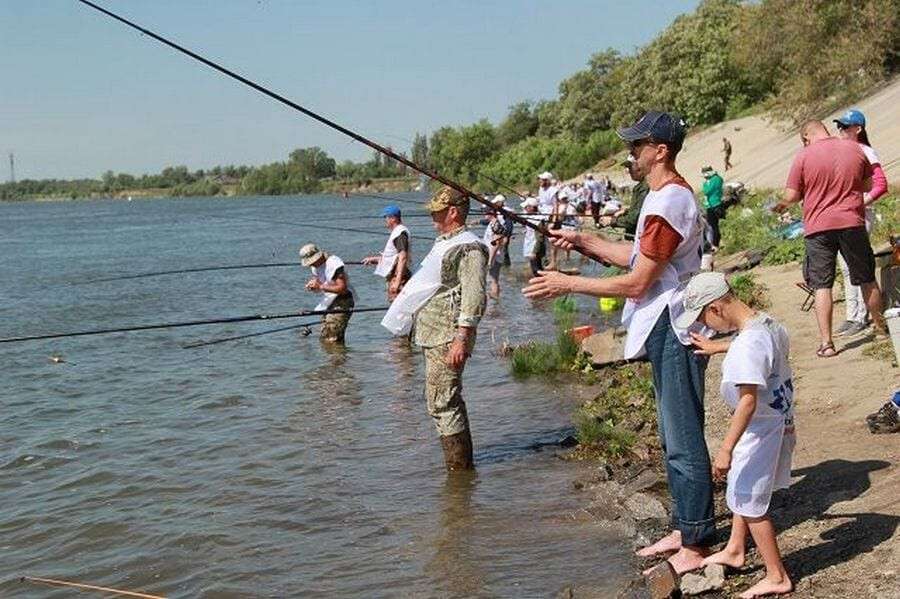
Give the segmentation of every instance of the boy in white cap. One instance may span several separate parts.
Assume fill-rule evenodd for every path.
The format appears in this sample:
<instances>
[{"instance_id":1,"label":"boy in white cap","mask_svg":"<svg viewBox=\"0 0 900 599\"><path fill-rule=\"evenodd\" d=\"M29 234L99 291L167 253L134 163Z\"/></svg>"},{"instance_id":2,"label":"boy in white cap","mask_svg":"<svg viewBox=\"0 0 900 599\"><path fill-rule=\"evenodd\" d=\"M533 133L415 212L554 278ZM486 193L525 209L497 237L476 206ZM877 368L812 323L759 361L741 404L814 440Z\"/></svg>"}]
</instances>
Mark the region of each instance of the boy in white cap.
<instances>
[{"instance_id":1,"label":"boy in white cap","mask_svg":"<svg viewBox=\"0 0 900 599\"><path fill-rule=\"evenodd\" d=\"M697 321L720 332L738 331L731 342L712 341L696 333L691 333L699 353L709 355L727 351L722 367L721 395L733 412L730 425L712 465L713 478L720 480L727 476L726 501L734 516L731 535L725 549L705 558L705 563L716 563L738 568L744 565L746 537L750 533L767 569L765 577L739 596L747 598L792 592L793 586L782 562L773 525L767 513L773 490L790 486L791 455L795 444L793 417L793 385L791 368L788 362L789 342L787 331L769 315L757 312L734 295L722 273L706 272L693 276L683 294L684 313L676 319L676 326L688 328Z\"/></svg>"}]
</instances>

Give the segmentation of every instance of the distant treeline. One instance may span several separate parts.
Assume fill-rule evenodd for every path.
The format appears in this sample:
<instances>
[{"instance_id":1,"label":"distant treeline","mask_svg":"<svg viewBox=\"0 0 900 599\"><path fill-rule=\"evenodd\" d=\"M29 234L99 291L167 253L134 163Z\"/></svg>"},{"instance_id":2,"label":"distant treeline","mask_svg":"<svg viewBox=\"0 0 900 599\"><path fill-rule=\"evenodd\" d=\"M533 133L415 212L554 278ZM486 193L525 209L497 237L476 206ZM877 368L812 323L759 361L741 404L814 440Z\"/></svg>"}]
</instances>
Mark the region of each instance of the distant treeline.
<instances>
[{"instance_id":1,"label":"distant treeline","mask_svg":"<svg viewBox=\"0 0 900 599\"><path fill-rule=\"evenodd\" d=\"M561 81L557 99L515 103L498 125L482 120L470 125L441 127L429 135L416 134L408 155L416 162L481 190L497 190L496 180L509 185L532 184L537 172L548 170L565 179L592 167L621 148L613 128L631 122L644 110L654 108L680 112L691 127L710 124L758 110L770 110L775 117L796 122L854 100L900 68L900 0L703 0L692 14L682 15L647 45L629 57L609 48L592 55L586 68ZM226 184L238 191L251 194L311 193L341 182L359 185L373 179L409 175L403 166L378 156L365 163L337 163L318 147L292 151L287 161L256 167L227 167L190 173L185 167L170 168L157 175L136 177L106 173L100 181L29 181L0 186L0 200L41 194L86 195L136 188L159 188L175 195L218 194Z\"/></svg>"}]
</instances>

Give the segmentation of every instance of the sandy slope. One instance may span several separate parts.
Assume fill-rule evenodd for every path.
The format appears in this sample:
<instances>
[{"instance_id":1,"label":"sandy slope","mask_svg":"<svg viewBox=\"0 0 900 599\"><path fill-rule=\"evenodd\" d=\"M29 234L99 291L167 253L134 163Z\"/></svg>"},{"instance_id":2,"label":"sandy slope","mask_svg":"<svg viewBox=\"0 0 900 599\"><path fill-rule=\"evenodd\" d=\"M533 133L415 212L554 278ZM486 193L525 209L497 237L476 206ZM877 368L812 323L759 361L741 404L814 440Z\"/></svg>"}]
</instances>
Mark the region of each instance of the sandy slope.
<instances>
[{"instance_id":1,"label":"sandy slope","mask_svg":"<svg viewBox=\"0 0 900 599\"><path fill-rule=\"evenodd\" d=\"M689 136L678 159L679 170L698 191L702 185L701 168L705 165L713 165L728 181L737 180L754 187L780 188L784 186L792 159L800 147L798 132L784 124L772 123L759 115L724 122ZM867 98L853 105L865 113L871 142L878 153L889 181L900 181L900 76L891 83ZM732 162L735 167L724 173L722 137L727 137L733 145ZM622 168L595 171L607 174L617 183L626 183ZM832 120L844 112L845 108L828 117L826 123L834 133Z\"/></svg>"},{"instance_id":2,"label":"sandy slope","mask_svg":"<svg viewBox=\"0 0 900 599\"><path fill-rule=\"evenodd\" d=\"M768 287L772 307L767 311L783 323L791 335L791 361L794 372L798 444L794 455L792 487L773 499L773 516L780 531L779 540L786 564L798 586L794 597L900 597L900 479L900 434L872 435L865 426L865 415L878 409L900 384L900 370L885 361L862 355L871 340L867 337L835 341L840 355L826 360L815 356L818 335L813 313L799 311L803 293L793 284L801 279L799 264L756 269L758 280ZM715 454L727 426L728 415L719 394L721 356L711 361L707 377L707 436L711 453ZM843 315L843 304L835 305L836 318Z\"/></svg>"}]
</instances>

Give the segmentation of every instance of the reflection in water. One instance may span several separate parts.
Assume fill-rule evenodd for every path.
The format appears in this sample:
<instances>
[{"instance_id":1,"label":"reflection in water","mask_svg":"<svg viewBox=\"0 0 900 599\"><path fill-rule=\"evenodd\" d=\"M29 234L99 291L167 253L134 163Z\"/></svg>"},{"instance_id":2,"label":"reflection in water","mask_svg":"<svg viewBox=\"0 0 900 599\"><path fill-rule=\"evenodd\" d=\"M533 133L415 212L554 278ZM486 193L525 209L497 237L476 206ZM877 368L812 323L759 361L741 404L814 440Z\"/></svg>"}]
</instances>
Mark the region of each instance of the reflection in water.
<instances>
[{"instance_id":1,"label":"reflection in water","mask_svg":"<svg viewBox=\"0 0 900 599\"><path fill-rule=\"evenodd\" d=\"M473 597L485 594L487 577L482 567L482 561L474 551L477 545L473 542L475 533L475 520L472 507L472 496L478 484L477 472L473 471L452 473L447 476L440 498L440 515L438 523L437 535L434 542L434 553L425 565L425 571L436 587L444 590L448 596L461 597Z\"/></svg>"},{"instance_id":2,"label":"reflection in water","mask_svg":"<svg viewBox=\"0 0 900 599\"><path fill-rule=\"evenodd\" d=\"M301 378L306 382L306 390L310 391L326 405L343 402L355 405L363 404L363 397L360 391L360 384L354 375L353 368L347 364L349 351L345 345L324 343L320 345L327 358L322 364L304 373Z\"/></svg>"}]
</instances>

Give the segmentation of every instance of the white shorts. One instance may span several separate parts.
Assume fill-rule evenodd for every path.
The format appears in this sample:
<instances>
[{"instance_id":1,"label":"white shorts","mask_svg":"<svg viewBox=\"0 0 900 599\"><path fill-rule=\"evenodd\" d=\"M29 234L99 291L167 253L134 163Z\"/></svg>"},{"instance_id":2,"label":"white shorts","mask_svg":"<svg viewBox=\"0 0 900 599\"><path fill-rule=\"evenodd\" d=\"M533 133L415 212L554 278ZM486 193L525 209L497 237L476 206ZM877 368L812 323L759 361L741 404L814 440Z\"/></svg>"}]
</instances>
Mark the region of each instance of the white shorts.
<instances>
[{"instance_id":1,"label":"white shorts","mask_svg":"<svg viewBox=\"0 0 900 599\"><path fill-rule=\"evenodd\" d=\"M732 512L742 516L754 518L762 517L767 514L773 490L790 487L791 462L796 439L793 427L786 427L780 421L777 426L749 427L739 440L732 453L732 464L728 476L726 496L727 505Z\"/></svg>"}]
</instances>

